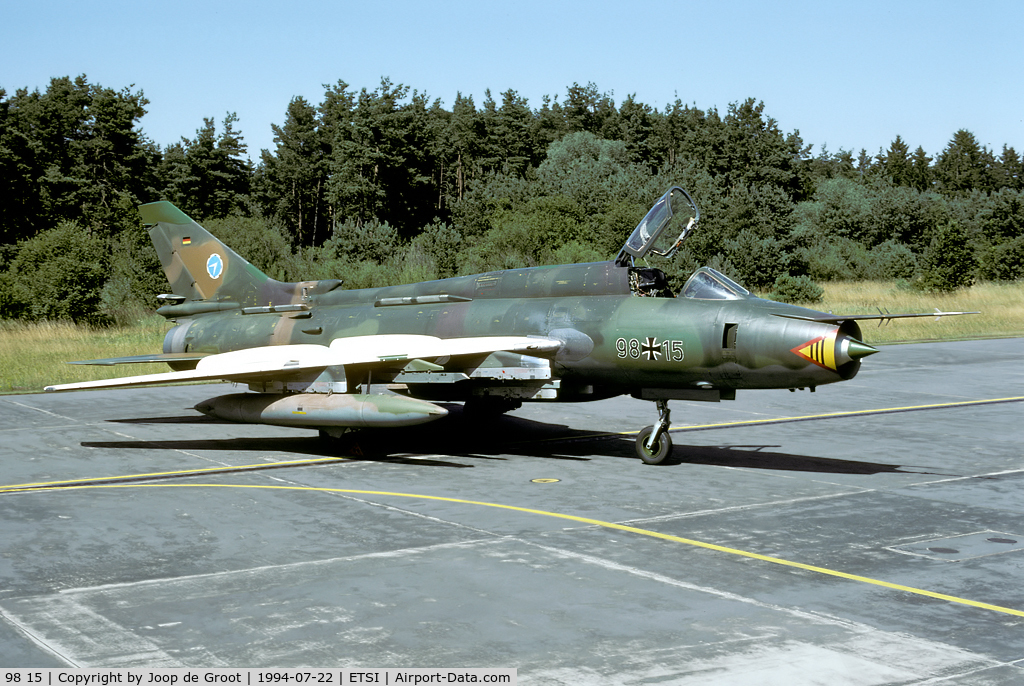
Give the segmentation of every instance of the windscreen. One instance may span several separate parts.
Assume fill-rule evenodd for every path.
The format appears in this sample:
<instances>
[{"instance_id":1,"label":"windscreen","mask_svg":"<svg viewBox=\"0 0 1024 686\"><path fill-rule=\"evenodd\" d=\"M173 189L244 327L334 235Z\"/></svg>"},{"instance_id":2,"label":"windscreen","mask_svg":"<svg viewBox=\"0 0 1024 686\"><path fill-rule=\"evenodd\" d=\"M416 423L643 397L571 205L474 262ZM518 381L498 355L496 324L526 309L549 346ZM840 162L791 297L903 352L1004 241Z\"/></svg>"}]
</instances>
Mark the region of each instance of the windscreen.
<instances>
[{"instance_id":1,"label":"windscreen","mask_svg":"<svg viewBox=\"0 0 1024 686\"><path fill-rule=\"evenodd\" d=\"M749 296L749 291L719 272L707 267L703 267L695 272L685 284L682 293L683 297L694 299L709 300L726 300L741 299Z\"/></svg>"}]
</instances>

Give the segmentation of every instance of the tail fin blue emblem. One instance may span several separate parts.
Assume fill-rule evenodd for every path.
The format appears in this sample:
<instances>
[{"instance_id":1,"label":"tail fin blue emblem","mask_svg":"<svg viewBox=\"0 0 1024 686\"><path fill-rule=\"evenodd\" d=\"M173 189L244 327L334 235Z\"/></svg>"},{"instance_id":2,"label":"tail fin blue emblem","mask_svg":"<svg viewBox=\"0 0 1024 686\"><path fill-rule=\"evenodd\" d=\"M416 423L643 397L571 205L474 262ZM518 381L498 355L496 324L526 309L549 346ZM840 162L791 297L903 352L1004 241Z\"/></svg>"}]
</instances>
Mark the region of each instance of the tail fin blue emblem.
<instances>
[{"instance_id":1,"label":"tail fin blue emblem","mask_svg":"<svg viewBox=\"0 0 1024 686\"><path fill-rule=\"evenodd\" d=\"M209 276L214 279L218 279L221 275L223 271L223 260L219 254L215 253L207 259L206 268Z\"/></svg>"}]
</instances>

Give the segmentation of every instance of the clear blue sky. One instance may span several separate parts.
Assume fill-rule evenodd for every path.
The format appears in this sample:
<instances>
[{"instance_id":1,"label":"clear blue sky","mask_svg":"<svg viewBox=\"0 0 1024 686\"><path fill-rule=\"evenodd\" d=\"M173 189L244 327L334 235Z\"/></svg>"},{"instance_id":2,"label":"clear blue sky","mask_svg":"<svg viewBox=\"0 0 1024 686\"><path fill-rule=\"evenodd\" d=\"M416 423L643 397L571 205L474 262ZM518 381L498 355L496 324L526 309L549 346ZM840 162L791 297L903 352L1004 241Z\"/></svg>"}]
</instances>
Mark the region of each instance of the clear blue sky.
<instances>
[{"instance_id":1,"label":"clear blue sky","mask_svg":"<svg viewBox=\"0 0 1024 686\"><path fill-rule=\"evenodd\" d=\"M178 0L174 2L36 0L6 4L0 34L0 85L10 94L20 87L44 90L51 76L86 74L91 82L118 89L134 84L151 102L141 128L161 147L195 134L205 116L221 121L228 110L236 112L251 157L274 146L271 123L283 123L287 103L297 94L318 105L325 84L345 80L354 90L377 87L382 76L425 93L450 108L459 90L480 105L488 87L497 98L511 87L538 109L544 94L563 97L569 84L593 82L620 103L628 95L660 109L675 100L724 113L730 103L756 97L785 133L798 129L817 154L825 143L830 151L886 148L896 135L933 156L944 148L956 130L965 128L998 154L1006 143L1024 152L1024 57L1020 48L1024 19L1024 1L932 1L666 2L651 0L571 2L540 0L494 3L479 0L427 1Z\"/></svg>"}]
</instances>

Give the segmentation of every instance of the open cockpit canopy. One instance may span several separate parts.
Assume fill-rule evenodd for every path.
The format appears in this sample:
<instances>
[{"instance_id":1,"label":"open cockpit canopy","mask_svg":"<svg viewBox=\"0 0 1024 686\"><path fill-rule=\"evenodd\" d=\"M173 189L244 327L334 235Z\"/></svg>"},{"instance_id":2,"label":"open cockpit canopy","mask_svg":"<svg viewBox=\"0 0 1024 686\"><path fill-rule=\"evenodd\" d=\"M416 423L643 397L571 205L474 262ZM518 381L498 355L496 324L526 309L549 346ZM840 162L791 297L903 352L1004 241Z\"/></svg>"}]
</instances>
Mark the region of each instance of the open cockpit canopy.
<instances>
[{"instance_id":1,"label":"open cockpit canopy","mask_svg":"<svg viewBox=\"0 0 1024 686\"><path fill-rule=\"evenodd\" d=\"M629 268L631 293L638 296L655 297L674 297L665 273L654 266L643 267L635 264L635 260L654 255L667 259L672 256L695 227L700 217L700 213L694 201L683 188L676 186L671 188L655 203L629 237L616 259L616 266ZM683 287L680 297L701 300L738 300L751 297L750 292L730 278L710 267L702 267L692 274Z\"/></svg>"},{"instance_id":2,"label":"open cockpit canopy","mask_svg":"<svg viewBox=\"0 0 1024 686\"><path fill-rule=\"evenodd\" d=\"M701 217L698 208L686 191L679 187L672 187L653 206L634 230L621 250L616 260L617 266L633 266L635 261L650 254L667 258L672 256Z\"/></svg>"}]
</instances>

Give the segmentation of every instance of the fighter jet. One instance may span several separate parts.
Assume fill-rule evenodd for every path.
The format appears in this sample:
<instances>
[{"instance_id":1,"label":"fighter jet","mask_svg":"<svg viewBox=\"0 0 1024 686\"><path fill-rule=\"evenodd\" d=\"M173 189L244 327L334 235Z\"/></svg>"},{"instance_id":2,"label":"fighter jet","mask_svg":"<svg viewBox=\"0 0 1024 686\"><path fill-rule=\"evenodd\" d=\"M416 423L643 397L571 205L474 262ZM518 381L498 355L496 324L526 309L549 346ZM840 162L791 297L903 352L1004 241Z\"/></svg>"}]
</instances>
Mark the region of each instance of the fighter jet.
<instances>
[{"instance_id":1,"label":"fighter jet","mask_svg":"<svg viewBox=\"0 0 1024 686\"><path fill-rule=\"evenodd\" d=\"M638 433L635 452L645 464L662 464L671 453L669 400L720 402L734 399L738 389L807 389L854 378L864 358L879 351L863 342L857 320L960 314L950 312L838 316L759 298L734 281L708 266L697 270L676 295L662 270L640 262L670 257L697 226L701 215L689 193L673 186L658 200L627 239L616 259L605 262L514 269L383 288L347 290L339 279L283 283L264 274L166 200L139 207L171 286L157 312L173 322L159 354L88 361L83 364L166 363L175 371L46 387L47 392L223 379L248 385L249 392L219 396L197 404L197 411L224 420L314 429L329 439L356 428L409 426L440 419L448 410L432 401L463 401L465 414L494 415L519 408L523 402L570 402L596 400L626 394L656 403L659 420Z\"/></svg>"}]
</instances>

